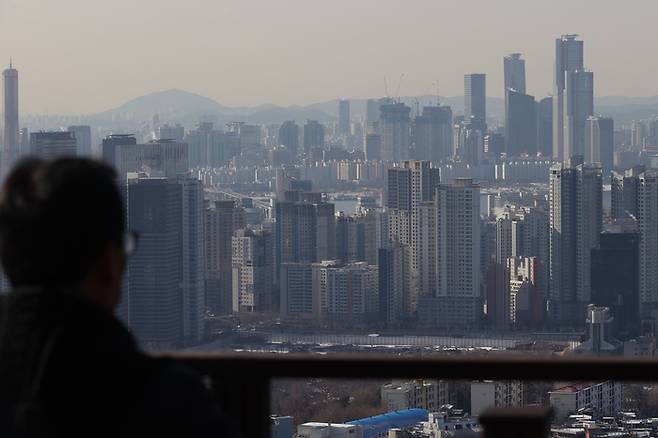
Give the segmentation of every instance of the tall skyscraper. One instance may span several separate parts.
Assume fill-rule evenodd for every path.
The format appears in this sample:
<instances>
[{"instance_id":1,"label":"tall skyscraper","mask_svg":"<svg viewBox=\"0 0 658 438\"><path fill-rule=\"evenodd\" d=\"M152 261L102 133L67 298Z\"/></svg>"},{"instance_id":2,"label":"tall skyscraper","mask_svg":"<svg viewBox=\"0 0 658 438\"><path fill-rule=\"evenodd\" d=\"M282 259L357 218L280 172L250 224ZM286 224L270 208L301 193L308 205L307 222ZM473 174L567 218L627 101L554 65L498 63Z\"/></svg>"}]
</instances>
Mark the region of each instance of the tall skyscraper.
<instances>
[{"instance_id":1,"label":"tall skyscraper","mask_svg":"<svg viewBox=\"0 0 658 438\"><path fill-rule=\"evenodd\" d=\"M117 146L122 145L136 145L136 137L132 134L111 134L102 140L101 151L103 161L111 166L116 167L116 154Z\"/></svg>"},{"instance_id":2,"label":"tall skyscraper","mask_svg":"<svg viewBox=\"0 0 658 438\"><path fill-rule=\"evenodd\" d=\"M350 101L342 98L339 102L339 121L338 130L341 135L349 135L351 132L350 106Z\"/></svg>"},{"instance_id":3,"label":"tall skyscraper","mask_svg":"<svg viewBox=\"0 0 658 438\"><path fill-rule=\"evenodd\" d=\"M654 170L648 170L638 176L637 197L637 216L640 238L639 246L640 292L640 312L643 320L651 320L655 330L658 319L656 313L658 309L658 173Z\"/></svg>"},{"instance_id":4,"label":"tall skyscraper","mask_svg":"<svg viewBox=\"0 0 658 438\"><path fill-rule=\"evenodd\" d=\"M521 59L521 53L513 53L504 57L504 91L511 89L519 93L526 94L525 60Z\"/></svg>"},{"instance_id":5,"label":"tall skyscraper","mask_svg":"<svg viewBox=\"0 0 658 438\"><path fill-rule=\"evenodd\" d=\"M177 178L141 177L129 180L127 194L128 227L140 233L140 247L129 261L127 273L128 290L127 294L128 324L140 342L160 344L167 346L201 342L203 334L204 287L203 274L204 259L203 242L203 190L200 180L184 177Z\"/></svg>"},{"instance_id":6,"label":"tall skyscraper","mask_svg":"<svg viewBox=\"0 0 658 438\"><path fill-rule=\"evenodd\" d=\"M185 130L183 126L179 124L173 125L165 124L158 127L158 138L161 139L174 140L178 142L183 142L185 135Z\"/></svg>"},{"instance_id":7,"label":"tall skyscraper","mask_svg":"<svg viewBox=\"0 0 658 438\"><path fill-rule=\"evenodd\" d=\"M381 134L370 133L365 135L365 157L367 161L381 160Z\"/></svg>"},{"instance_id":8,"label":"tall skyscraper","mask_svg":"<svg viewBox=\"0 0 658 438\"><path fill-rule=\"evenodd\" d=\"M412 129L412 138L414 146L415 159L428 160L437 162L451 158L453 150L452 115L452 109L448 106L430 106L423 108L422 114L414 118Z\"/></svg>"},{"instance_id":9,"label":"tall skyscraper","mask_svg":"<svg viewBox=\"0 0 658 438\"><path fill-rule=\"evenodd\" d=\"M537 106L534 97L509 88L506 90L505 105L505 137L506 150L508 158L514 157L518 157L522 154L527 154L533 157L537 152Z\"/></svg>"},{"instance_id":10,"label":"tall skyscraper","mask_svg":"<svg viewBox=\"0 0 658 438\"><path fill-rule=\"evenodd\" d=\"M299 193L300 197L295 200L277 200L275 207L276 222L275 227L276 250L275 257L278 272L283 263L311 263L326 260L334 260L336 248L335 209L334 204L322 202L319 196L311 196L316 194Z\"/></svg>"},{"instance_id":11,"label":"tall skyscraper","mask_svg":"<svg viewBox=\"0 0 658 438\"><path fill-rule=\"evenodd\" d=\"M444 328L474 326L480 322L482 312L480 251L480 187L469 178L456 178L449 184L441 184L436 191L436 271L436 291L434 295L426 297L419 306L419 316L423 325L439 326Z\"/></svg>"},{"instance_id":12,"label":"tall skyscraper","mask_svg":"<svg viewBox=\"0 0 658 438\"><path fill-rule=\"evenodd\" d=\"M280 126L278 134L279 143L287 148L294 156L298 154L299 148L299 126L293 121L286 121Z\"/></svg>"},{"instance_id":13,"label":"tall skyscraper","mask_svg":"<svg viewBox=\"0 0 658 438\"><path fill-rule=\"evenodd\" d=\"M115 163L118 173L119 179L125 181L129 172L138 172L148 170L153 176L157 171L161 176L174 177L179 174L187 174L189 171L188 144L164 139L162 140L154 140L145 144L121 144L115 146L115 155L116 159Z\"/></svg>"},{"instance_id":14,"label":"tall skyscraper","mask_svg":"<svg viewBox=\"0 0 658 438\"><path fill-rule=\"evenodd\" d=\"M563 35L556 40L555 66L554 79L553 106L553 157L560 161L570 157L565 155L565 117L564 110L565 106L564 95L566 84L566 73L572 72L578 70L583 70L583 42L576 39L578 35Z\"/></svg>"},{"instance_id":15,"label":"tall skyscraper","mask_svg":"<svg viewBox=\"0 0 658 438\"><path fill-rule=\"evenodd\" d=\"M385 161L398 161L407 159L409 155L410 139L410 108L402 103L394 103L380 106L380 128L382 136L381 147L381 159Z\"/></svg>"},{"instance_id":16,"label":"tall skyscraper","mask_svg":"<svg viewBox=\"0 0 658 438\"><path fill-rule=\"evenodd\" d=\"M19 146L19 108L18 85L18 71L14 69L11 60L9 67L3 71L4 91L4 126L2 168L7 173L19 156L20 151Z\"/></svg>"},{"instance_id":17,"label":"tall skyscraper","mask_svg":"<svg viewBox=\"0 0 658 438\"><path fill-rule=\"evenodd\" d=\"M435 289L435 277L436 267L434 256L434 247L436 222L434 204L435 191L440 182L440 169L431 167L430 161L406 160L398 167L388 168L387 175L386 206L388 207L389 229L389 240L406 246L405 259L408 282L404 304L405 313L410 316L416 311L419 296L433 293Z\"/></svg>"},{"instance_id":18,"label":"tall skyscraper","mask_svg":"<svg viewBox=\"0 0 658 438\"><path fill-rule=\"evenodd\" d=\"M79 156L88 157L92 157L91 142L91 127L87 125L77 125L73 126L69 126L67 130L70 132L72 132L75 138L77 146L77 152Z\"/></svg>"},{"instance_id":19,"label":"tall skyscraper","mask_svg":"<svg viewBox=\"0 0 658 438\"><path fill-rule=\"evenodd\" d=\"M486 75L481 73L474 73L464 75L464 123L468 125L473 129L478 130L484 135L487 131L486 116Z\"/></svg>"},{"instance_id":20,"label":"tall skyscraper","mask_svg":"<svg viewBox=\"0 0 658 438\"><path fill-rule=\"evenodd\" d=\"M371 123L379 121L380 113L379 115L380 109L380 105L377 99L368 99L366 105L366 121L369 128Z\"/></svg>"},{"instance_id":21,"label":"tall skyscraper","mask_svg":"<svg viewBox=\"0 0 658 438\"><path fill-rule=\"evenodd\" d=\"M612 197L612 216L623 224L630 219L632 222L637 221L639 240L639 309L643 324L642 333L655 334L658 323L658 172L654 169L645 170L642 165L635 168L627 170L624 174L612 173L611 193Z\"/></svg>"},{"instance_id":22,"label":"tall skyscraper","mask_svg":"<svg viewBox=\"0 0 658 438\"><path fill-rule=\"evenodd\" d=\"M544 157L551 157L553 149L553 97L546 97L537 102L537 152Z\"/></svg>"},{"instance_id":23,"label":"tall skyscraper","mask_svg":"<svg viewBox=\"0 0 658 438\"><path fill-rule=\"evenodd\" d=\"M235 231L245 226L245 210L236 205L235 201L225 201L208 202L204 211L205 256L206 306L216 314L227 314L234 310L233 294L232 261L232 239Z\"/></svg>"},{"instance_id":24,"label":"tall skyscraper","mask_svg":"<svg viewBox=\"0 0 658 438\"><path fill-rule=\"evenodd\" d=\"M576 70L565 73L566 79L566 83L564 91L564 159L577 155L585 155L585 130L587 118L593 115L593 73L582 70Z\"/></svg>"},{"instance_id":25,"label":"tall skyscraper","mask_svg":"<svg viewBox=\"0 0 658 438\"><path fill-rule=\"evenodd\" d=\"M591 281L590 277L591 257L591 250L597 247L602 229L602 181L601 168L584 165L582 156L577 156L551 168L549 194L550 218L550 310L553 321L559 327L578 327L582 325L585 308L591 298Z\"/></svg>"},{"instance_id":26,"label":"tall skyscraper","mask_svg":"<svg viewBox=\"0 0 658 438\"><path fill-rule=\"evenodd\" d=\"M317 121L313 120L308 120L304 126L303 133L303 138L304 150L307 154L312 148L324 148L325 142L325 131L324 126Z\"/></svg>"},{"instance_id":27,"label":"tall skyscraper","mask_svg":"<svg viewBox=\"0 0 658 438\"><path fill-rule=\"evenodd\" d=\"M585 163L600 163L605 174L609 174L613 167L614 141L614 122L612 118L602 117L589 117L586 122L585 139Z\"/></svg>"},{"instance_id":28,"label":"tall skyscraper","mask_svg":"<svg viewBox=\"0 0 658 438\"><path fill-rule=\"evenodd\" d=\"M612 227L601 234L600 246L592 251L592 265L591 272L592 292L591 303L597 306L604 306L610 308L613 318L613 337L623 340L627 340L640 335L639 290L639 238L635 222L629 228L620 227L616 229Z\"/></svg>"},{"instance_id":29,"label":"tall skyscraper","mask_svg":"<svg viewBox=\"0 0 658 438\"><path fill-rule=\"evenodd\" d=\"M30 134L30 144L31 154L47 159L66 156L77 156L77 144L73 133L66 131L59 131L45 132L34 132Z\"/></svg>"},{"instance_id":30,"label":"tall skyscraper","mask_svg":"<svg viewBox=\"0 0 658 438\"><path fill-rule=\"evenodd\" d=\"M379 308L380 320L390 327L394 327L402 323L405 317L404 308L404 301L407 294L406 289L408 281L406 277L405 248L399 243L393 242L383 247L378 249L379 289Z\"/></svg>"}]
</instances>

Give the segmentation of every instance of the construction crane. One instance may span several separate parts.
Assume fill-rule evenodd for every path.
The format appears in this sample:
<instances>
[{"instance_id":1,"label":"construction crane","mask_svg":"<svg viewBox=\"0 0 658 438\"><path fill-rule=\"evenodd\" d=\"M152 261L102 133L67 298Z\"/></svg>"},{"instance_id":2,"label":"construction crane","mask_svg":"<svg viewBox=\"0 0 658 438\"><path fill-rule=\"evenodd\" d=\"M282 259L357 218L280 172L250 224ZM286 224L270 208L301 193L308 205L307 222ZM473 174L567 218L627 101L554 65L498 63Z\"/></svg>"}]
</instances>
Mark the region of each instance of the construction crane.
<instances>
[{"instance_id":1,"label":"construction crane","mask_svg":"<svg viewBox=\"0 0 658 438\"><path fill-rule=\"evenodd\" d=\"M400 89L402 81L402 80L404 77L404 73L402 73L399 78L397 87L395 95L398 103L401 101L400 93Z\"/></svg>"}]
</instances>

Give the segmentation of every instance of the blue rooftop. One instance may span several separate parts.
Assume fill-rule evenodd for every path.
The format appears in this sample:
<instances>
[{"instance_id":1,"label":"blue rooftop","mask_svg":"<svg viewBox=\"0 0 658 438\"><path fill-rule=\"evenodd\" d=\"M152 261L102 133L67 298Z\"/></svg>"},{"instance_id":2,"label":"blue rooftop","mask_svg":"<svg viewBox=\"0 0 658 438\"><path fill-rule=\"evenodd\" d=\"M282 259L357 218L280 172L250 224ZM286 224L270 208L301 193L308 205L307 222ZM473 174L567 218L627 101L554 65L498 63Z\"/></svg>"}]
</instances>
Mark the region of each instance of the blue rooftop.
<instances>
[{"instance_id":1,"label":"blue rooftop","mask_svg":"<svg viewBox=\"0 0 658 438\"><path fill-rule=\"evenodd\" d=\"M393 428L404 428L409 427L424 421L428 421L428 411L423 409L409 409L391 412L348 422L347 424L358 425L363 428L364 438L372 438Z\"/></svg>"}]
</instances>

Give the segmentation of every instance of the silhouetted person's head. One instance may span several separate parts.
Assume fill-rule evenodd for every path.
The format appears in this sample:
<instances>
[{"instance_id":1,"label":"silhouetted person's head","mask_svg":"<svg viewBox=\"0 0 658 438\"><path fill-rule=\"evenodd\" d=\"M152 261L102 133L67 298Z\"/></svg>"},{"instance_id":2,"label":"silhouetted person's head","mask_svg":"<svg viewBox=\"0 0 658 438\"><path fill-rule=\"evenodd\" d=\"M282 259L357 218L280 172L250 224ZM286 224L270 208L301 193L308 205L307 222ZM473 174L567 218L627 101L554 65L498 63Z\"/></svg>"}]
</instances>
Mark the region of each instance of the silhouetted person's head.
<instances>
[{"instance_id":1,"label":"silhouetted person's head","mask_svg":"<svg viewBox=\"0 0 658 438\"><path fill-rule=\"evenodd\" d=\"M62 158L51 161L28 159L19 163L8 176L0 196L0 261L12 287L39 286L47 288L65 288L79 293L111 311L119 301L122 274L126 263L125 242L125 214L114 171L102 163L86 159Z\"/></svg>"}]
</instances>

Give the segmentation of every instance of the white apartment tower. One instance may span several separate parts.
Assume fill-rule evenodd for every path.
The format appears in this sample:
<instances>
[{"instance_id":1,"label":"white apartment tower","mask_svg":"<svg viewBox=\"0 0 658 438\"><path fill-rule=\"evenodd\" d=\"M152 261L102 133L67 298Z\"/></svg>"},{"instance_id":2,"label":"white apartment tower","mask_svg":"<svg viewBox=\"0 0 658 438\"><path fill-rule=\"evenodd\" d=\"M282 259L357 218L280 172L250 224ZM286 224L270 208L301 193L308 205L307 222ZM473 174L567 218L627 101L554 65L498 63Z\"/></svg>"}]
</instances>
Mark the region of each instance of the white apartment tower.
<instances>
[{"instance_id":1,"label":"white apartment tower","mask_svg":"<svg viewBox=\"0 0 658 438\"><path fill-rule=\"evenodd\" d=\"M602 229L602 177L600 168L583 164L582 155L551 168L549 193L550 213L550 313L555 323L561 327L570 324L575 327L582 325L585 307L589 302L591 293L590 274L591 250L597 247Z\"/></svg>"},{"instance_id":2,"label":"white apartment tower","mask_svg":"<svg viewBox=\"0 0 658 438\"><path fill-rule=\"evenodd\" d=\"M478 321L482 313L480 279L480 187L468 178L456 178L449 184L441 184L436 192L436 248L436 272L437 282L434 302L435 306L430 317L435 319L436 324L450 326L472 325Z\"/></svg>"}]
</instances>

